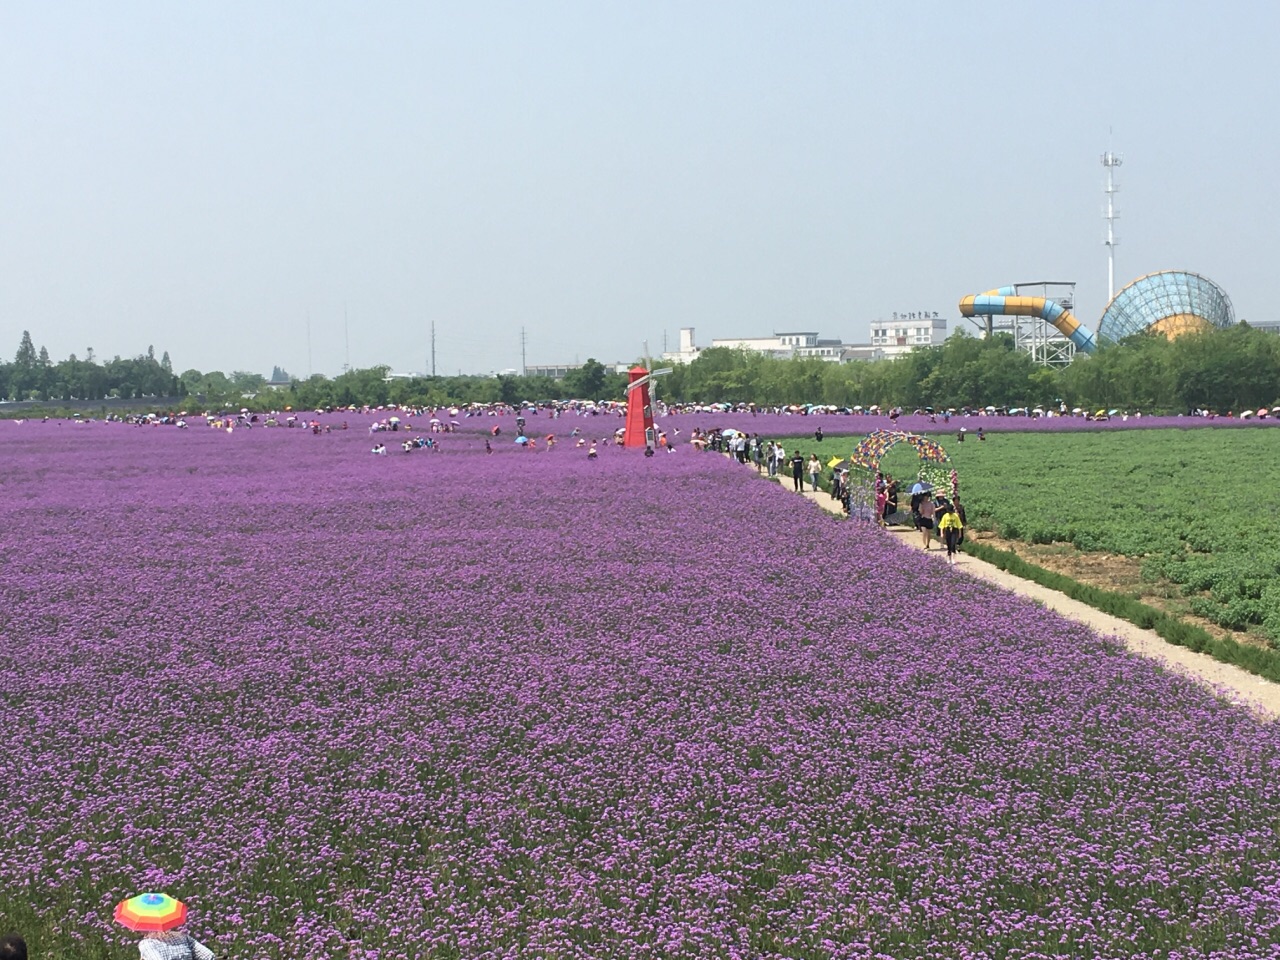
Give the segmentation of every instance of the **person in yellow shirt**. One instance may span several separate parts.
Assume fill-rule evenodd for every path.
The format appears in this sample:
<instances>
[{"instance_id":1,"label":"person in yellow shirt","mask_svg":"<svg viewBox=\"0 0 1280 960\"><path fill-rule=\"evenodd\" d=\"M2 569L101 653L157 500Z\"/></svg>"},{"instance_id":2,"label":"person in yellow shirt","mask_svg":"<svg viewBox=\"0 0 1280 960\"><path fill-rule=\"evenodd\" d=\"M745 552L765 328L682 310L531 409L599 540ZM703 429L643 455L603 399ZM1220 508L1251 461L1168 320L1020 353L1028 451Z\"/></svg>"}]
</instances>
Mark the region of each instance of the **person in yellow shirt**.
<instances>
[{"instance_id":1,"label":"person in yellow shirt","mask_svg":"<svg viewBox=\"0 0 1280 960\"><path fill-rule=\"evenodd\" d=\"M942 516L938 524L939 531L942 535L946 548L948 565L954 565L956 552L963 528L963 523L956 509L948 509Z\"/></svg>"}]
</instances>

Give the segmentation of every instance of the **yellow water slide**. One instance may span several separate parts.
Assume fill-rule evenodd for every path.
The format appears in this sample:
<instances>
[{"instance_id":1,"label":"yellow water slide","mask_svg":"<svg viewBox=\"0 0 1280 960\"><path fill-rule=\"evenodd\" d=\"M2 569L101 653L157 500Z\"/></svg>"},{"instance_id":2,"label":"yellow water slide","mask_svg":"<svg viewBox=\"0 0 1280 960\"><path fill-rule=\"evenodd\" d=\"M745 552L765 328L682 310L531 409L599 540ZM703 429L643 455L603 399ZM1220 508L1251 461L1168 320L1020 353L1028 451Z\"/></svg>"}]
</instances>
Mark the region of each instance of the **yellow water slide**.
<instances>
[{"instance_id":1,"label":"yellow water slide","mask_svg":"<svg viewBox=\"0 0 1280 960\"><path fill-rule=\"evenodd\" d=\"M1097 349L1097 341L1093 331L1078 322L1072 313L1055 301L1043 297L1023 296L1017 294L1015 287L1007 286L981 294L963 297L959 305L962 316L969 318L977 316L1020 316L1041 318L1052 324L1081 351L1091 354Z\"/></svg>"}]
</instances>

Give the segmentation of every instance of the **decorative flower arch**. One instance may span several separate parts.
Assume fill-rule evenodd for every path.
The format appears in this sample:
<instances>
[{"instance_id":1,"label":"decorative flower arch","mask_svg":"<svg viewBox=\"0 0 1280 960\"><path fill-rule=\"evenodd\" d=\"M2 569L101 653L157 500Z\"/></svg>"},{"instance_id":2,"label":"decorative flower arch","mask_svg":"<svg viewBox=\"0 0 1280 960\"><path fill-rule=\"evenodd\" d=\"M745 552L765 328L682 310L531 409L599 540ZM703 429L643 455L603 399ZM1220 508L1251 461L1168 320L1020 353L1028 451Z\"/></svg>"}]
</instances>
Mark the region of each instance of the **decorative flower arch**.
<instances>
[{"instance_id":1,"label":"decorative flower arch","mask_svg":"<svg viewBox=\"0 0 1280 960\"><path fill-rule=\"evenodd\" d=\"M951 498L955 499L958 494L958 476L949 456L938 442L928 437L897 430L877 430L868 434L859 441L850 457L850 516L871 516L874 512L876 485L882 459L896 446L905 443L915 449L921 464L920 474L935 490L949 489Z\"/></svg>"}]
</instances>

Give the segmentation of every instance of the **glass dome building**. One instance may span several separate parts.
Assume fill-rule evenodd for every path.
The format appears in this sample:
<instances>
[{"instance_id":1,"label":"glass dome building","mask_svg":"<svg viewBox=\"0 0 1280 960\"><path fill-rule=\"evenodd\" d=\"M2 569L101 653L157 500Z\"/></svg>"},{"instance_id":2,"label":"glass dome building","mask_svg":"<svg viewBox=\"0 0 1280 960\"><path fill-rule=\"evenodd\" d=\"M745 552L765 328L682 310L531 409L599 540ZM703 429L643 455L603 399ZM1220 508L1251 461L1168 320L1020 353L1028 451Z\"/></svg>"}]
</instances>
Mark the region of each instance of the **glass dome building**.
<instances>
[{"instance_id":1,"label":"glass dome building","mask_svg":"<svg viewBox=\"0 0 1280 960\"><path fill-rule=\"evenodd\" d=\"M1098 335L1101 340L1114 342L1148 329L1160 332L1172 339L1189 332L1215 327L1225 327L1236 323L1233 307L1227 294L1213 282L1198 274L1180 271L1163 271L1141 277L1121 289L1110 302L1099 324Z\"/></svg>"}]
</instances>

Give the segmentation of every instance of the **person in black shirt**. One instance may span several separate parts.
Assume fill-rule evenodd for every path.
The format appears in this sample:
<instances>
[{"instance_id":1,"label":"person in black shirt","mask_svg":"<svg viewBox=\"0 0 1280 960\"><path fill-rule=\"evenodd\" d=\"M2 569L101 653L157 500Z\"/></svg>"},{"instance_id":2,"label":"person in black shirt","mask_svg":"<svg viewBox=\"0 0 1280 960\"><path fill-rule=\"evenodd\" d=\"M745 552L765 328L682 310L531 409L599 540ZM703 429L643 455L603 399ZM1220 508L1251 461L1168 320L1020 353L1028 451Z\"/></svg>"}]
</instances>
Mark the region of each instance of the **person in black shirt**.
<instances>
[{"instance_id":1,"label":"person in black shirt","mask_svg":"<svg viewBox=\"0 0 1280 960\"><path fill-rule=\"evenodd\" d=\"M803 472L806 460L803 455L797 450L792 456L790 460L792 471L794 490L798 492L803 492Z\"/></svg>"}]
</instances>

